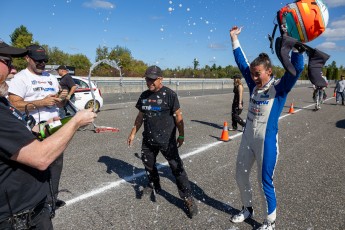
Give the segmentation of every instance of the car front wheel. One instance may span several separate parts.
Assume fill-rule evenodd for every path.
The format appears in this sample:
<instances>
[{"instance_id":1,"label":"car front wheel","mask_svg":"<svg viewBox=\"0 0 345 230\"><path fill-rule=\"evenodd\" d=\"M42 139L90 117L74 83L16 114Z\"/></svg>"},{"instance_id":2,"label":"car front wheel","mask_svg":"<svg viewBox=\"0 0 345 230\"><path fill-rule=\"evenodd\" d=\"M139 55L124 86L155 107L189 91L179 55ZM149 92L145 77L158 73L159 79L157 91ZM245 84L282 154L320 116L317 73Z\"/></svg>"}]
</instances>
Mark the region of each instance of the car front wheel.
<instances>
[{"instance_id":1,"label":"car front wheel","mask_svg":"<svg viewBox=\"0 0 345 230\"><path fill-rule=\"evenodd\" d=\"M94 108L94 100L91 100L87 102L85 106L85 109ZM96 112L99 112L100 108L100 104L96 99L96 103L95 108Z\"/></svg>"}]
</instances>

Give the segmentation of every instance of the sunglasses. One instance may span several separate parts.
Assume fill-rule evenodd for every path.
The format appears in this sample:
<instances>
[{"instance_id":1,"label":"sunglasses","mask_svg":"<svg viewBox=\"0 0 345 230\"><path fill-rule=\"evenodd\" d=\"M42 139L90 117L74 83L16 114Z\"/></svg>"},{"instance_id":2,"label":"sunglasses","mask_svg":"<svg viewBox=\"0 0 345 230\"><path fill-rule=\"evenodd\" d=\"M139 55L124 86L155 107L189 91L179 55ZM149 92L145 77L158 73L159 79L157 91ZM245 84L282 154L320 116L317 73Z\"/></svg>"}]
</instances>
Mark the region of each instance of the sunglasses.
<instances>
[{"instance_id":1,"label":"sunglasses","mask_svg":"<svg viewBox=\"0 0 345 230\"><path fill-rule=\"evenodd\" d=\"M148 82L152 82L158 80L156 79L161 79L159 77L155 79L153 79L145 77L145 80Z\"/></svg>"},{"instance_id":2,"label":"sunglasses","mask_svg":"<svg viewBox=\"0 0 345 230\"><path fill-rule=\"evenodd\" d=\"M12 68L12 60L10 59L2 59L0 56L0 62L4 63L8 68Z\"/></svg>"},{"instance_id":3,"label":"sunglasses","mask_svg":"<svg viewBox=\"0 0 345 230\"><path fill-rule=\"evenodd\" d=\"M31 59L37 64L40 63L44 63L42 62L47 63L48 61L48 59L38 60Z\"/></svg>"}]
</instances>

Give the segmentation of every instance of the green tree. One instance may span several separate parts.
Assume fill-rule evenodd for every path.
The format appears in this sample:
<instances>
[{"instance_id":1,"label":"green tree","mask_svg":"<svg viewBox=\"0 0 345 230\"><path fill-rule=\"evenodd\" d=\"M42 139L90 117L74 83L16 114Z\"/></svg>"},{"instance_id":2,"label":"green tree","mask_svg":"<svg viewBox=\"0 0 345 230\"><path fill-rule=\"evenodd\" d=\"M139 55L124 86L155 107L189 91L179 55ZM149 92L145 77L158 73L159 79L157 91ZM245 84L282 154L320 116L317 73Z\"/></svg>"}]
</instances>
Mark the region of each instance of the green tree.
<instances>
[{"instance_id":1,"label":"green tree","mask_svg":"<svg viewBox=\"0 0 345 230\"><path fill-rule=\"evenodd\" d=\"M52 65L71 65L69 62L69 54L65 53L58 48L57 47L49 48L49 46L46 50L48 51L49 61L48 63Z\"/></svg>"},{"instance_id":2,"label":"green tree","mask_svg":"<svg viewBox=\"0 0 345 230\"><path fill-rule=\"evenodd\" d=\"M95 57L96 61L95 59L96 62L100 60L108 58L109 54L109 50L108 47L104 46L103 47L99 46L96 50L96 59Z\"/></svg>"},{"instance_id":3,"label":"green tree","mask_svg":"<svg viewBox=\"0 0 345 230\"><path fill-rule=\"evenodd\" d=\"M132 58L130 50L124 47L116 46L111 50L109 55L109 59L119 61L124 71L130 71L129 68L131 66L130 64L132 60Z\"/></svg>"},{"instance_id":4,"label":"green tree","mask_svg":"<svg viewBox=\"0 0 345 230\"><path fill-rule=\"evenodd\" d=\"M25 26L22 25L17 28L14 31L10 36L11 40L11 45L20 48L24 48L33 43L33 37L32 33L29 32ZM19 71L26 68L27 64L26 60L22 58L14 58L13 60L13 64L15 68Z\"/></svg>"},{"instance_id":5,"label":"green tree","mask_svg":"<svg viewBox=\"0 0 345 230\"><path fill-rule=\"evenodd\" d=\"M16 47L23 48L27 47L28 45L32 44L33 40L33 36L32 33L29 32L25 26L22 25L20 26L14 30L14 32L10 35L11 41L11 45Z\"/></svg>"},{"instance_id":6,"label":"green tree","mask_svg":"<svg viewBox=\"0 0 345 230\"><path fill-rule=\"evenodd\" d=\"M334 68L332 74L332 80L340 80L339 73L339 72L338 68Z\"/></svg>"},{"instance_id":7,"label":"green tree","mask_svg":"<svg viewBox=\"0 0 345 230\"><path fill-rule=\"evenodd\" d=\"M80 76L86 76L89 74L89 70L91 66L91 63L89 59L83 54L73 54L75 55L70 55L69 60L69 65L75 67L75 75Z\"/></svg>"}]
</instances>

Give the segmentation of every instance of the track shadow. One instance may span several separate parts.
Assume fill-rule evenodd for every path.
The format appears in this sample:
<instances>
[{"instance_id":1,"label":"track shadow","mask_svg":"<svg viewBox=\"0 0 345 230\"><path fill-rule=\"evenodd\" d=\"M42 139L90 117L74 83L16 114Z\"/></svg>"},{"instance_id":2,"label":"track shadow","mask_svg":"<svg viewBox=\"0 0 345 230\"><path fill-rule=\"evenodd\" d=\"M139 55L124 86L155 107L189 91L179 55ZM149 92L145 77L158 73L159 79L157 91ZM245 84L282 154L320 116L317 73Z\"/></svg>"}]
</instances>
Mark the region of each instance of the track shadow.
<instances>
[{"instance_id":1,"label":"track shadow","mask_svg":"<svg viewBox=\"0 0 345 230\"><path fill-rule=\"evenodd\" d=\"M336 126L337 128L341 128L345 129L345 118L344 120L340 120L336 122Z\"/></svg>"},{"instance_id":2,"label":"track shadow","mask_svg":"<svg viewBox=\"0 0 345 230\"><path fill-rule=\"evenodd\" d=\"M229 218L233 215L239 213L237 212L241 211L229 205L210 196L199 186L196 184L190 181L193 194L194 198L204 204L222 212L229 214ZM181 208L187 213L184 207L182 200L175 197L172 200L171 197L165 197L165 194L159 194L163 196L169 201L169 202ZM253 219L249 219L244 222L250 225L255 229L262 225L260 223ZM160 176L162 176L170 180L174 183L175 183L175 179L170 172L167 176L166 173L165 175L166 171L165 169Z\"/></svg>"},{"instance_id":3,"label":"track shadow","mask_svg":"<svg viewBox=\"0 0 345 230\"><path fill-rule=\"evenodd\" d=\"M192 122L196 122L206 125L219 129L223 129L223 125L222 127L221 125L209 122L202 121L196 120L191 120Z\"/></svg>"},{"instance_id":4,"label":"track shadow","mask_svg":"<svg viewBox=\"0 0 345 230\"><path fill-rule=\"evenodd\" d=\"M145 197L139 187L144 187L148 183L144 169L136 167L126 162L119 159L108 157L110 156L101 156L97 162L104 163L107 167L106 171L108 174L115 173L121 178L132 185L135 191L136 197L138 199L144 199ZM240 210L233 208L233 207L210 196L200 187L196 183L190 182L195 199L215 209L223 212L229 214L229 217L239 212ZM174 205L184 211L187 217L188 215L187 208L186 210L183 200L175 196L163 189L158 194L154 195L153 192L148 198L155 203L160 196L173 205ZM176 185L175 179L171 172L170 167L168 166L157 163L157 168L159 172L160 177L164 177L166 178ZM262 224L252 219L244 221L255 229ZM137 174L143 174L143 176L135 177L133 178L132 176ZM140 159L139 153L134 153L135 156Z\"/></svg>"},{"instance_id":5,"label":"track shadow","mask_svg":"<svg viewBox=\"0 0 345 230\"><path fill-rule=\"evenodd\" d=\"M107 156L101 156L97 162L104 163L107 167L106 171L108 174L115 173L122 179L131 184L135 192L136 198L140 199L142 195L142 190L141 192L140 187L143 187L147 183L143 177L134 177L134 178L131 176L138 174L145 174L145 170L143 168L139 168L119 159L114 158Z\"/></svg>"}]
</instances>

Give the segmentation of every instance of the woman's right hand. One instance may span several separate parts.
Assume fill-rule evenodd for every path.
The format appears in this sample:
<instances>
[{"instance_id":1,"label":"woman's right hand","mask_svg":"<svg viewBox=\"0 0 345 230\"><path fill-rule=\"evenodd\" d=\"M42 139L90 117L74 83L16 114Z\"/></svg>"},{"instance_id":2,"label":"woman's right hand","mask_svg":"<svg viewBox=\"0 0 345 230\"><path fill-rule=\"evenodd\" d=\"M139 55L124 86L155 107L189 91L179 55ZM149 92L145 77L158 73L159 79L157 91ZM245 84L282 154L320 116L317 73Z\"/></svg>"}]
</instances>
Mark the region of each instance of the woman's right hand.
<instances>
[{"instance_id":1,"label":"woman's right hand","mask_svg":"<svg viewBox=\"0 0 345 230\"><path fill-rule=\"evenodd\" d=\"M234 26L230 29L230 36L233 41L236 37L237 40L237 37L241 32L242 27Z\"/></svg>"}]
</instances>

